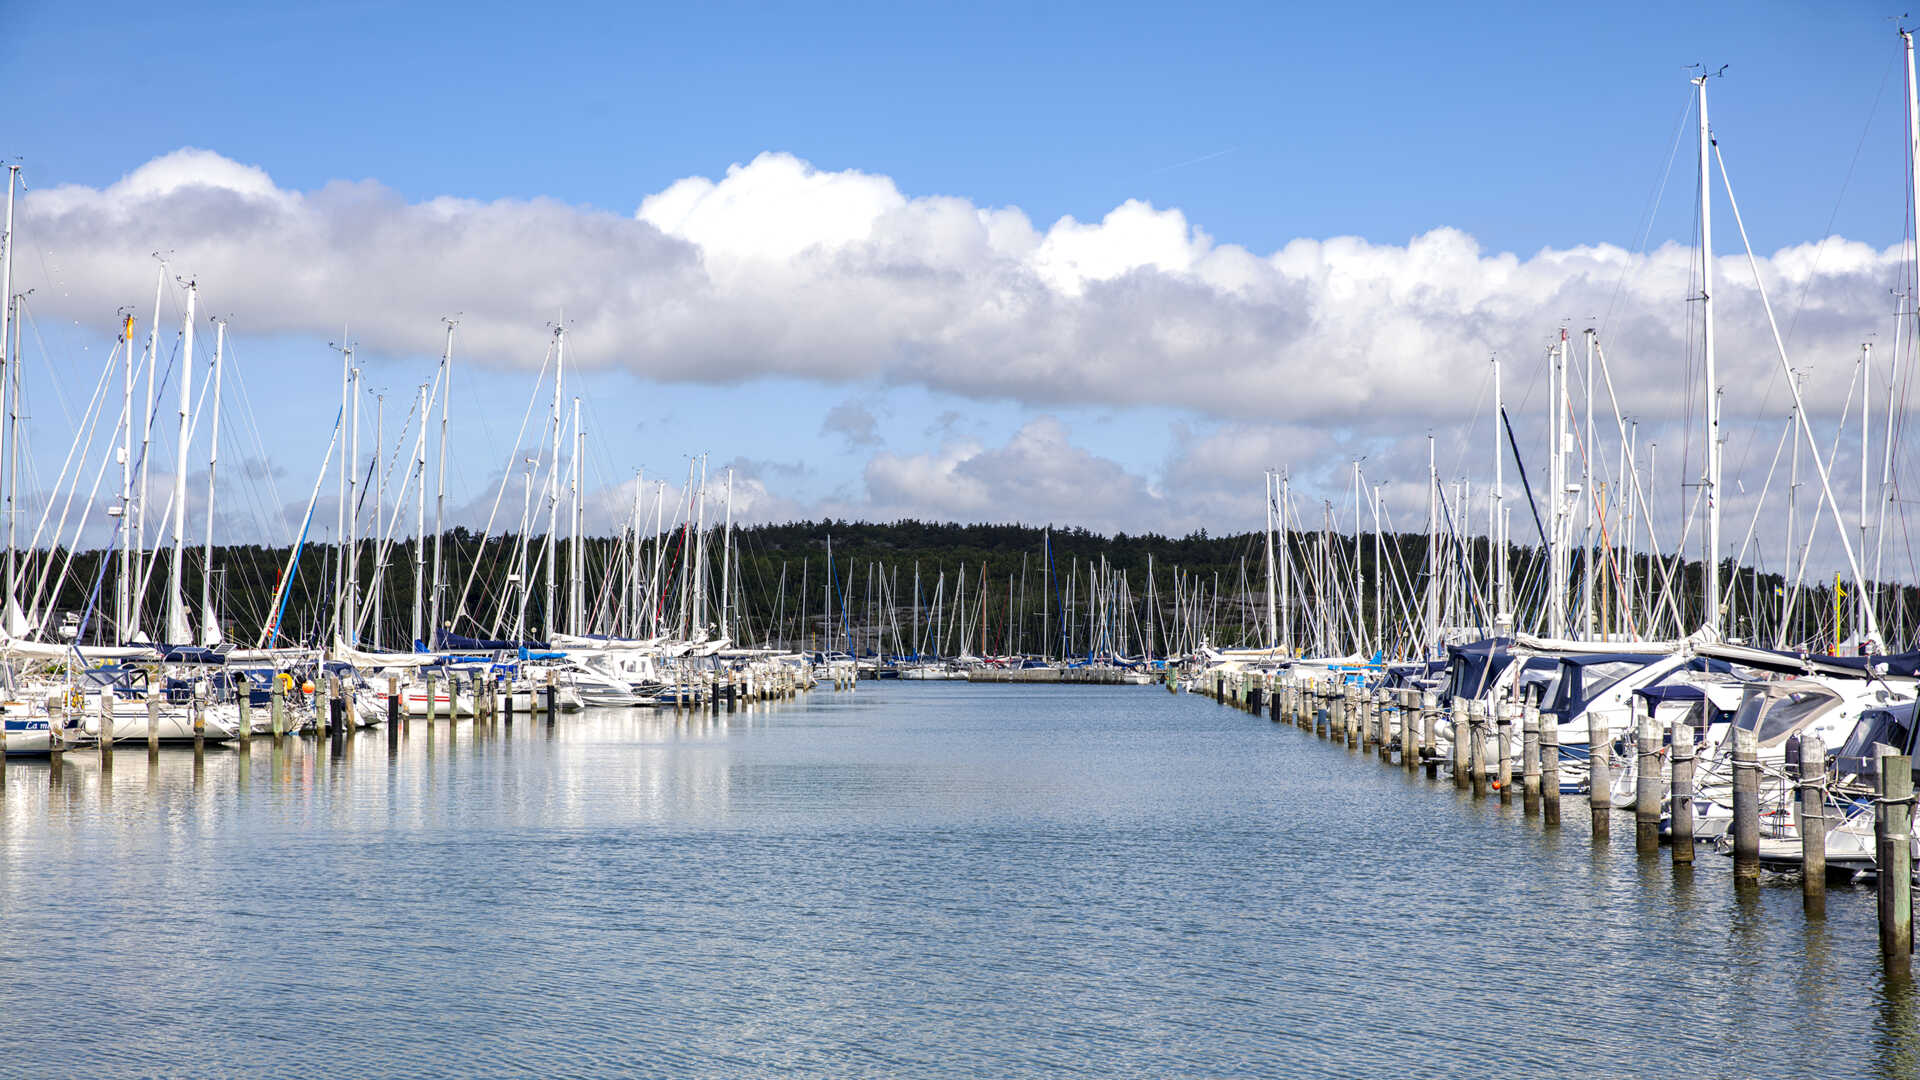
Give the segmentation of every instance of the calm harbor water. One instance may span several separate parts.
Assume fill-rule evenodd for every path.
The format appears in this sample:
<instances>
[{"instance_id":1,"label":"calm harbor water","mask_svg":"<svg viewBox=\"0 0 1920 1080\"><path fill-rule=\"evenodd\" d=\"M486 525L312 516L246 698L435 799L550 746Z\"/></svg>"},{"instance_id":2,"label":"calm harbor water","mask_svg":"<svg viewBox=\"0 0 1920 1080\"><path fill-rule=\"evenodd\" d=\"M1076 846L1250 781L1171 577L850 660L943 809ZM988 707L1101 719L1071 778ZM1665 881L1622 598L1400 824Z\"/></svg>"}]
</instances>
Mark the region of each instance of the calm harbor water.
<instances>
[{"instance_id":1,"label":"calm harbor water","mask_svg":"<svg viewBox=\"0 0 1920 1080\"><path fill-rule=\"evenodd\" d=\"M718 717L642 711L581 714L480 738L417 724L393 757L383 732L362 733L339 759L303 743L192 753L123 749L105 774L95 753L6 765L0 836L0 1074L42 1076L1494 1076L1913 1076L1920 1072L1920 1004L1880 977L1870 891L1837 889L1824 924L1807 922L1791 878L1737 896L1725 861L1706 852L1690 880L1632 854L1630 826L1596 853L1577 799L1559 832L1298 731L1161 689L869 683Z\"/></svg>"}]
</instances>

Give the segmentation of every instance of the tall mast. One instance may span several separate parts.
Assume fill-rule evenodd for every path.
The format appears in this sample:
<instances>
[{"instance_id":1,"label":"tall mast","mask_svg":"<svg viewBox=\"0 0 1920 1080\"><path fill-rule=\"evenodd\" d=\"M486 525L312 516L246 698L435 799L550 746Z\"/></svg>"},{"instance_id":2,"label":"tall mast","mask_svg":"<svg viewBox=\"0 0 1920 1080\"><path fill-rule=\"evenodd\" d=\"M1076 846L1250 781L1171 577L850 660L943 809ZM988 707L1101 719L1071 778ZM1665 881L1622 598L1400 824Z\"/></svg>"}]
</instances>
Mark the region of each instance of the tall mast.
<instances>
[{"instance_id":1,"label":"tall mast","mask_svg":"<svg viewBox=\"0 0 1920 1080\"><path fill-rule=\"evenodd\" d=\"M383 463L382 450L384 443L384 391L375 392L376 404L376 422L371 459L375 481L370 480L376 491L376 507L371 519L372 527L379 535L372 537L376 557L375 578L376 587L370 591L371 620L370 647L377 651L382 648L381 625L384 617L383 602L386 590L384 585L385 541L391 533L381 527L386 518L384 501L388 470ZM404 497L403 487L399 496Z\"/></svg>"},{"instance_id":2,"label":"tall mast","mask_svg":"<svg viewBox=\"0 0 1920 1080\"><path fill-rule=\"evenodd\" d=\"M120 521L120 561L116 594L115 644L125 644L131 637L131 618L132 534L128 518L131 510L133 401L134 357L133 335L135 319L129 314L124 317L123 341L125 346L123 377L123 415L119 453L121 469L121 490L118 509Z\"/></svg>"},{"instance_id":3,"label":"tall mast","mask_svg":"<svg viewBox=\"0 0 1920 1080\"><path fill-rule=\"evenodd\" d=\"M1793 557L1797 536L1796 520L1799 461L1801 442L1793 439L1787 502L1787 530L1782 575L1783 585L1787 585L1784 597L1779 634L1776 641L1776 648L1782 648L1787 644L1792 615L1798 610L1798 578L1788 585L1788 577L1793 571ZM1790 422L1798 422L1793 410L1790 409ZM1794 378L1799 378L1799 372L1794 372Z\"/></svg>"},{"instance_id":4,"label":"tall mast","mask_svg":"<svg viewBox=\"0 0 1920 1080\"><path fill-rule=\"evenodd\" d=\"M1279 560L1280 582L1280 612L1282 623L1280 641L1291 656L1294 652L1292 612L1292 551L1289 528L1290 502L1290 473L1283 471L1279 478L1280 501L1277 510L1279 531L1277 556Z\"/></svg>"},{"instance_id":5,"label":"tall mast","mask_svg":"<svg viewBox=\"0 0 1920 1080\"><path fill-rule=\"evenodd\" d=\"M185 517L187 506L186 478L188 466L188 445L190 437L193 336L197 292L196 283L189 281L187 285L186 311L182 333L182 368L180 382L176 460L171 514L172 572L168 604L168 644L187 644L192 639L184 607L184 557ZM13 556L11 514L9 520L9 578Z\"/></svg>"},{"instance_id":6,"label":"tall mast","mask_svg":"<svg viewBox=\"0 0 1920 1080\"><path fill-rule=\"evenodd\" d=\"M1583 636L1591 641L1595 634L1594 594L1597 565L1595 545L1595 498L1593 480L1593 456L1597 446L1593 423L1593 377L1596 330L1588 327L1584 332L1586 344L1586 360L1584 372L1584 424L1580 435L1581 457L1581 498L1580 513L1583 524L1582 567L1582 604Z\"/></svg>"},{"instance_id":7,"label":"tall mast","mask_svg":"<svg viewBox=\"0 0 1920 1080\"><path fill-rule=\"evenodd\" d=\"M416 539L414 547L414 580L415 584L410 625L410 642L423 642L423 611L426 595L433 590L425 581L425 480L426 436L431 407L428 385L422 383L417 394L417 410L420 416L420 426L417 434L414 465L416 472Z\"/></svg>"},{"instance_id":8,"label":"tall mast","mask_svg":"<svg viewBox=\"0 0 1920 1080\"><path fill-rule=\"evenodd\" d=\"M222 641L213 594L213 540L217 465L220 442L220 414L224 348L225 320L215 318L216 342L212 375L213 389L209 454L209 472L205 513L201 607L203 622L201 643L210 647Z\"/></svg>"},{"instance_id":9,"label":"tall mast","mask_svg":"<svg viewBox=\"0 0 1920 1080\"><path fill-rule=\"evenodd\" d=\"M135 522L135 549L144 558L148 550L146 543L146 515L149 493L150 444L155 416L157 367L157 340L161 304L168 268L165 261L161 260L157 276L152 322L150 326L146 365L147 372L139 458L140 462L139 499ZM145 599L144 588L132 595L129 639L136 632L141 619ZM144 569L140 578L145 579Z\"/></svg>"},{"instance_id":10,"label":"tall mast","mask_svg":"<svg viewBox=\"0 0 1920 1080\"><path fill-rule=\"evenodd\" d=\"M1705 576L1705 626L1715 638L1722 635L1721 586L1718 562L1720 551L1720 508L1718 495L1721 473L1720 423L1712 298L1713 293L1710 180L1710 132L1706 92L1707 81L1712 73L1704 71L1692 81L1697 87L1701 285L1700 294L1704 349L1706 454L1705 496L1707 505Z\"/></svg>"},{"instance_id":11,"label":"tall mast","mask_svg":"<svg viewBox=\"0 0 1920 1080\"><path fill-rule=\"evenodd\" d=\"M12 269L14 249L14 206L19 166L8 164L7 198L4 235L0 235L0 384L12 378L13 390L9 416L18 417L17 369L19 358L9 353L8 345L15 304L12 292ZM6 603L13 604L16 561L14 538L14 484L9 480L6 502L8 537ZM10 419L6 433L0 435L0 464L9 464L19 456L17 428ZM5 399L6 391L0 387L0 399ZM9 467L10 477L18 471ZM6 630L10 633L15 629L9 625ZM10 449L12 459L6 456Z\"/></svg>"},{"instance_id":12,"label":"tall mast","mask_svg":"<svg viewBox=\"0 0 1920 1080\"><path fill-rule=\"evenodd\" d=\"M346 524L347 554L343 632L343 637L348 645L357 645L359 618L359 513L358 496L360 481L358 450L360 428L361 370L355 366L350 376L351 423L349 429L349 456L353 464L348 473L348 502Z\"/></svg>"},{"instance_id":13,"label":"tall mast","mask_svg":"<svg viewBox=\"0 0 1920 1080\"><path fill-rule=\"evenodd\" d=\"M446 319L447 332L441 367L441 385L440 426L436 483L432 572L428 592L429 625L428 638L437 637L442 622L440 582L442 577L442 548L444 532L444 513L446 469L446 456L451 387L451 353L455 322Z\"/></svg>"},{"instance_id":14,"label":"tall mast","mask_svg":"<svg viewBox=\"0 0 1920 1080\"><path fill-rule=\"evenodd\" d=\"M1896 313L1895 345L1890 363L1889 382L1878 517L1874 579L1881 581L1886 532L1885 521L1892 488L1893 422L1900 363L1904 352L1900 344L1902 330L1917 298L1909 295ZM1907 92L1906 109L1907 125L1906 148L1909 182L1908 232L1910 236L1920 236L1915 230L1920 221L1920 205L1914 201L1920 198L1920 142L1920 82L1916 81L1913 33L1902 28L1906 67Z\"/></svg>"},{"instance_id":15,"label":"tall mast","mask_svg":"<svg viewBox=\"0 0 1920 1080\"><path fill-rule=\"evenodd\" d=\"M1871 343L1862 343L1861 378L1863 389L1861 437L1859 501L1859 528L1862 558L1866 550L1868 530L1868 466L1871 426ZM1863 640L1868 632L1864 613L1867 605L1871 603L1871 595L1860 595L1855 598L1855 619L1857 635Z\"/></svg>"},{"instance_id":16,"label":"tall mast","mask_svg":"<svg viewBox=\"0 0 1920 1080\"><path fill-rule=\"evenodd\" d=\"M346 545L346 518L348 507L348 475L353 468L344 446L338 469L338 497L335 538L338 553L334 583L334 635L336 643L344 643L346 637L344 611L347 556ZM349 424L352 369L352 346L342 346L341 409L341 424Z\"/></svg>"},{"instance_id":17,"label":"tall mast","mask_svg":"<svg viewBox=\"0 0 1920 1080\"><path fill-rule=\"evenodd\" d=\"M1440 564L1437 557L1439 505L1439 484L1437 476L1437 462L1434 437L1429 433L1429 504L1427 550L1428 575L1427 598L1427 640L1422 644L1428 655L1437 649L1439 640Z\"/></svg>"},{"instance_id":18,"label":"tall mast","mask_svg":"<svg viewBox=\"0 0 1920 1080\"><path fill-rule=\"evenodd\" d=\"M555 328L556 348L555 385L551 409L552 436L548 488L548 522L544 547L544 614L546 635L550 639L559 626L556 619L556 567L557 515L559 502L560 462L562 427L561 411L563 386L565 330L563 326Z\"/></svg>"},{"instance_id":19,"label":"tall mast","mask_svg":"<svg viewBox=\"0 0 1920 1080\"><path fill-rule=\"evenodd\" d=\"M1568 339L1563 327L1551 354L1547 400L1550 413L1550 540L1548 589L1549 611L1549 636L1557 639L1567 637L1567 514L1565 449L1567 440L1566 423L1568 406L1565 371Z\"/></svg>"},{"instance_id":20,"label":"tall mast","mask_svg":"<svg viewBox=\"0 0 1920 1080\"><path fill-rule=\"evenodd\" d=\"M574 635L587 633L585 616L584 557L582 546L582 462L584 447L584 434L580 419L580 397L574 396L572 403L572 421L574 432L574 445L572 453L569 564L569 624Z\"/></svg>"},{"instance_id":21,"label":"tall mast","mask_svg":"<svg viewBox=\"0 0 1920 1080\"><path fill-rule=\"evenodd\" d=\"M1489 535L1494 576L1497 627L1511 619L1511 602L1509 597L1506 540L1503 529L1504 467L1503 425L1504 419L1500 360L1496 352L1492 358L1494 407L1493 414L1493 484L1489 500Z\"/></svg>"},{"instance_id":22,"label":"tall mast","mask_svg":"<svg viewBox=\"0 0 1920 1080\"><path fill-rule=\"evenodd\" d=\"M725 522L723 537L721 578L720 637L723 641L729 639L731 631L730 624L731 583L730 568L731 563L733 472L731 466L726 473L726 499Z\"/></svg>"},{"instance_id":23,"label":"tall mast","mask_svg":"<svg viewBox=\"0 0 1920 1080\"><path fill-rule=\"evenodd\" d=\"M1384 592L1384 557L1379 485L1373 485L1372 492L1374 576L1374 600L1375 642L1376 648L1383 651L1386 646Z\"/></svg>"},{"instance_id":24,"label":"tall mast","mask_svg":"<svg viewBox=\"0 0 1920 1080\"><path fill-rule=\"evenodd\" d=\"M631 535L632 540L629 557L629 614L626 633L635 638L641 637L640 623L642 596L642 547L640 530L642 525L642 490L644 483L644 470L637 470L634 487Z\"/></svg>"},{"instance_id":25,"label":"tall mast","mask_svg":"<svg viewBox=\"0 0 1920 1080\"><path fill-rule=\"evenodd\" d=\"M704 519L706 501L707 457L702 453L699 464L700 470L696 504L693 561L694 570L693 581L694 596L693 616L696 626L704 639L707 625L706 569ZM852 652L851 639L850 604L842 602L842 615L849 628L849 652ZM848 590L850 598L852 586L851 563Z\"/></svg>"},{"instance_id":26,"label":"tall mast","mask_svg":"<svg viewBox=\"0 0 1920 1080\"><path fill-rule=\"evenodd\" d=\"M1275 476L1271 469L1264 474L1265 486L1266 522L1265 545L1266 567L1266 615L1267 645L1269 650L1276 649L1279 644L1277 615L1277 571L1274 540L1275 514L1274 498ZM1151 595L1151 580L1148 588Z\"/></svg>"},{"instance_id":27,"label":"tall mast","mask_svg":"<svg viewBox=\"0 0 1920 1080\"><path fill-rule=\"evenodd\" d=\"M1353 604L1355 647L1355 652L1363 654L1368 650L1362 606L1363 584L1364 578L1361 572L1361 481L1360 462L1356 459L1353 463L1354 518L1353 523Z\"/></svg>"},{"instance_id":28,"label":"tall mast","mask_svg":"<svg viewBox=\"0 0 1920 1080\"><path fill-rule=\"evenodd\" d=\"M21 457L19 420L22 391L22 364L19 354L20 322L18 308L25 294L10 294L5 305L14 309L11 327L12 359L10 370L10 402L8 412L8 425L10 429L7 439L13 448L7 463L8 600L13 601L15 584L19 579L15 566L18 489L18 477Z\"/></svg>"},{"instance_id":29,"label":"tall mast","mask_svg":"<svg viewBox=\"0 0 1920 1080\"><path fill-rule=\"evenodd\" d=\"M515 576L518 583L519 592L515 634L516 641L524 642L526 638L526 615L530 590L527 538L531 528L532 514L531 495L536 458L527 458L523 460L527 467L523 487L523 512L521 524L521 541L517 546L518 563Z\"/></svg>"}]
</instances>

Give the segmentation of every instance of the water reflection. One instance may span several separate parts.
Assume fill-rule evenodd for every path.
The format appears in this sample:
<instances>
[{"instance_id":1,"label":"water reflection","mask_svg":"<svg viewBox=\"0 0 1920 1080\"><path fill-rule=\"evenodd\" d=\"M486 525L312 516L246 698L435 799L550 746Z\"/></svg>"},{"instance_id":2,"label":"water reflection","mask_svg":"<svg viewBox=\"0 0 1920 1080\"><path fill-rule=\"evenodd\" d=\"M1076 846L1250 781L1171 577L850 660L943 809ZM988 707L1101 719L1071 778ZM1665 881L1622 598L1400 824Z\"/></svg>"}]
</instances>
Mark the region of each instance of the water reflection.
<instances>
[{"instance_id":1,"label":"water reflection","mask_svg":"<svg viewBox=\"0 0 1920 1080\"><path fill-rule=\"evenodd\" d=\"M494 1073L733 1075L1381 1074L1422 1070L1469 1017L1477 1034L1469 1073L1667 1073L1915 1075L1914 991L1880 976L1870 890L1836 887L1824 923L1802 916L1794 879L1773 875L1737 889L1726 860L1703 848L1696 868L1629 856L1626 827L1594 850L1582 822L1547 831L1515 801L1480 799L1291 728L1150 689L907 685L725 711L609 711L473 725L426 724L181 751L68 754L61 764L10 759L0 777L0 910L30 919L0 965L0 993L35 1001L89 1038L36 1040L32 1057L51 1075L266 1074L288 1047L320 1047L310 1071L335 1074Z\"/></svg>"}]
</instances>

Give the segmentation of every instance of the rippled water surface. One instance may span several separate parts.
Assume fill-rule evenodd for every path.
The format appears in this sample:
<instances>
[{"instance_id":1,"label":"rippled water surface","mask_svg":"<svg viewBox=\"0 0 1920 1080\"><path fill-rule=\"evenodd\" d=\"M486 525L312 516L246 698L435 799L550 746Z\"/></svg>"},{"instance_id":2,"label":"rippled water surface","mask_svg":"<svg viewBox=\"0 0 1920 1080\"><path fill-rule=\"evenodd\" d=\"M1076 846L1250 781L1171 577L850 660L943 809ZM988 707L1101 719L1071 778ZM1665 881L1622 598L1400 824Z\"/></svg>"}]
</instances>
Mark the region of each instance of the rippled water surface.
<instances>
[{"instance_id":1,"label":"rippled water surface","mask_svg":"<svg viewBox=\"0 0 1920 1080\"><path fill-rule=\"evenodd\" d=\"M1161 689L866 683L858 690L698 719L650 711L591 713L484 735L416 724L396 751L374 730L334 758L300 742L206 753L121 751L105 772L96 753L71 754L61 770L15 758L5 767L0 862L0 1074L42 1076L1513 1076L1915 1076L1920 1070L1913 998L1880 976L1871 892L1837 889L1824 922L1808 923L1790 877L1738 896L1723 858L1706 853L1690 879L1632 853L1630 821L1597 853L1579 799L1559 832L1291 728Z\"/></svg>"}]
</instances>

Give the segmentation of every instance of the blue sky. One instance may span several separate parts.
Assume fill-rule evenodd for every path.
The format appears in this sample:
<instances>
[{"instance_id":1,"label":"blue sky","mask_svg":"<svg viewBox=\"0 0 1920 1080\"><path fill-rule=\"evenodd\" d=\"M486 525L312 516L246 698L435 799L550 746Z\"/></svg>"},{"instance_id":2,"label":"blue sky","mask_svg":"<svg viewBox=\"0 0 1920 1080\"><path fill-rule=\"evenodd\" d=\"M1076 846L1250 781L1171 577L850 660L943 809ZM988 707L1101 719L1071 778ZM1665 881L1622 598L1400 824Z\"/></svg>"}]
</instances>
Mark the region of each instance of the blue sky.
<instances>
[{"instance_id":1,"label":"blue sky","mask_svg":"<svg viewBox=\"0 0 1920 1080\"><path fill-rule=\"evenodd\" d=\"M1037 220L1096 217L1128 197L1180 208L1214 235L1266 251L1296 236L1357 235L1392 243L1441 224L1462 228L1502 251L1633 239L1686 94L1685 64L1731 65L1713 108L1719 125L1753 133L1741 145L1747 168L1768 178L1747 195L1762 249L1822 231L1869 122L1900 123L1893 13L1855 4L1610 5L1584 12L1543 4L1432 5L1070 4L588 4L254 5L24 4L11 5L12 153L29 158L40 182L107 183L149 158L189 144L262 165L288 187L371 177L411 198L545 196L627 212L639 195L769 150L788 150L822 167L889 174L905 191L1022 207ZM1898 223L1873 196L1900 189L1897 169L1859 170L1834 227L1851 238L1897 238ZM1899 165L1882 145L1862 154L1862 165ZM1614 182L1627 169L1646 184Z\"/></svg>"},{"instance_id":2,"label":"blue sky","mask_svg":"<svg viewBox=\"0 0 1920 1080\"><path fill-rule=\"evenodd\" d=\"M1402 254L1414 238L1445 227L1473 238L1482 256L1687 241L1693 226L1691 145L1682 139L1655 216L1648 217L1689 105L1686 64L1731 65L1714 87L1713 117L1761 253L1837 235L1883 249L1904 237L1903 74L1890 13L1859 5L1480 5L1463 14L1440 5L1105 4L525 5L82 5L14 3L0 49L14 92L2 153L24 161L32 187L106 189L152 160L191 146L264 171L280 191L311 194L346 180L414 207L442 197L520 205L550 200L586 219L630 218L645 199L688 177L716 178L766 152L791 154L829 177L849 171L886 179L908 201L949 195L979 209L1017 208L1043 234L1063 216L1093 224L1128 200L1141 200L1222 244L1266 256L1297 240L1355 236ZM1248 490L1231 526L1258 519L1258 466L1217 442L1269 440L1269 463L1335 476L1353 455L1424 467L1424 427L1477 446L1471 400L1424 420L1374 396L1294 417L1288 405L1322 374L1308 357L1254 405L1209 403L1251 393L1231 380L1213 392L1079 392L1010 375L1005 387L822 360L754 368L752 355L780 348L778 332L739 346L712 376L624 358L625 335L582 348L588 403L599 481L683 471L690 452L799 469L766 472L797 510L903 507L871 491L874 455L932 458L954 437L1022 463L1010 439L1063 426L1068 445L1143 482L1159 504L1083 509L1094 525L1185 528L1221 510L1226 498L1175 505L1169 492L1207 469ZM375 323L377 298L310 313L308 330L235 306L236 340L291 500L324 446L334 363L321 327ZM74 302L32 299L49 368L97 360L117 303L151 304L150 286ZM503 405L469 425L511 432L546 331L529 317L523 344L494 341L461 393ZM1529 357L1561 321L1595 318L1552 291L1528 318L1458 345L1463 356L1510 348ZM428 370L422 351L397 338L362 342L371 382L401 395ZM1205 379L1189 360L1114 360L1111 382ZM1881 300L1855 285L1856 306L1832 333L1851 348ZM850 408L871 414L873 437L854 439L827 422ZM67 442L52 432L34 437L43 472L55 468ZM498 449L488 438L470 463L476 495ZM232 283L192 266L211 305ZM148 220L128 248L165 242ZM879 351L924 349L926 331ZM979 503L928 501L934 516ZM1685 406L1669 401L1645 411L1683 418ZM981 499L999 499L984 463ZM426 339L438 313L415 312ZM1396 417L1386 432L1361 411ZM1684 321L1680 299L1658 317ZM350 229L352 207L327 220ZM1479 386L1478 369L1449 383ZM1415 341L1410 365L1434 347Z\"/></svg>"}]
</instances>

